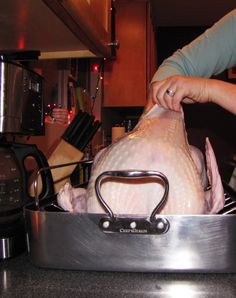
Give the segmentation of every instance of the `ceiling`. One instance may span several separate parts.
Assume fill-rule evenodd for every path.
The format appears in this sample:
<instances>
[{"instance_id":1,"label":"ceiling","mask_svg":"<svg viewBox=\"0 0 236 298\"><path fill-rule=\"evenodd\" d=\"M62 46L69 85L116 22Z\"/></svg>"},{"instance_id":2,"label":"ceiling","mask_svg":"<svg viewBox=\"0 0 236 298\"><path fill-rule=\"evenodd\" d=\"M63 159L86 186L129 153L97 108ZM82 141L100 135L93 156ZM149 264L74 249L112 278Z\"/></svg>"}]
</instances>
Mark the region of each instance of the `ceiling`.
<instances>
[{"instance_id":1,"label":"ceiling","mask_svg":"<svg viewBox=\"0 0 236 298\"><path fill-rule=\"evenodd\" d=\"M216 21L228 12L236 7L236 1L234 0L182 0L151 0L152 13L153 21L155 26L210 26Z\"/></svg>"}]
</instances>

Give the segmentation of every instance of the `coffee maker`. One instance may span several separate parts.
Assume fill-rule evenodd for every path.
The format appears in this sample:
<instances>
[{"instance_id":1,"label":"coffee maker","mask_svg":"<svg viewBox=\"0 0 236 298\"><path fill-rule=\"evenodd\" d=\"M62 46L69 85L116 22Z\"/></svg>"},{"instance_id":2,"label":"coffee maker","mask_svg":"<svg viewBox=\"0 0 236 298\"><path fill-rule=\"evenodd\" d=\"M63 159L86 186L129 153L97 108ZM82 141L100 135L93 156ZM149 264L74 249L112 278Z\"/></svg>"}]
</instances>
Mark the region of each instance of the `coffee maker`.
<instances>
[{"instance_id":1,"label":"coffee maker","mask_svg":"<svg viewBox=\"0 0 236 298\"><path fill-rule=\"evenodd\" d=\"M23 207L27 204L31 202L33 198L28 194L28 180L29 176L25 164L25 160L29 157L34 159L38 168L49 167L46 158L36 145L18 143L8 140L13 139L17 135L31 136L44 134L44 117L42 91L42 85L43 79L40 75L24 66L23 64L10 60L1 55L0 62L0 259L6 259L17 255L26 249L26 237L23 214ZM41 176L43 187L40 195L41 199L53 193L53 185L52 176L50 171L42 172Z\"/></svg>"}]
</instances>

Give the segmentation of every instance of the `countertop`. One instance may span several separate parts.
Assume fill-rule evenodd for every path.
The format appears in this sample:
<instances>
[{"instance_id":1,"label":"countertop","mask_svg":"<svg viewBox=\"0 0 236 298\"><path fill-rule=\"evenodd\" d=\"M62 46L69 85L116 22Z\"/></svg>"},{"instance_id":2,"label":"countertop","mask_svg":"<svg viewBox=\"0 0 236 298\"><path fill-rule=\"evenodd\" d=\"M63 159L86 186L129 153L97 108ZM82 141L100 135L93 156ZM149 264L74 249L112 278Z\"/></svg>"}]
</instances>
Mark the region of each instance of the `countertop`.
<instances>
[{"instance_id":1,"label":"countertop","mask_svg":"<svg viewBox=\"0 0 236 298\"><path fill-rule=\"evenodd\" d=\"M31 264L28 254L25 253L14 258L0 261L0 297L84 297L172 297L176 298L217 297L228 297L226 298L236 297L236 274L212 274L154 273L136 273L77 271L43 269Z\"/></svg>"}]
</instances>

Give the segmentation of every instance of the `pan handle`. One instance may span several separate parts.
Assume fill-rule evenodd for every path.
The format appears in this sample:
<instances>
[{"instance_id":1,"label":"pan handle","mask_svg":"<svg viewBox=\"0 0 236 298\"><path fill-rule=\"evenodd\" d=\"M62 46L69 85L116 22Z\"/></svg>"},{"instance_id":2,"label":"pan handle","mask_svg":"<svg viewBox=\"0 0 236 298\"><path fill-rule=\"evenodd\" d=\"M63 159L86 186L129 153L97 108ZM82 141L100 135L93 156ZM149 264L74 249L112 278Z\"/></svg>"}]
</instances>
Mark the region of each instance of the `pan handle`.
<instances>
[{"instance_id":1,"label":"pan handle","mask_svg":"<svg viewBox=\"0 0 236 298\"><path fill-rule=\"evenodd\" d=\"M36 174L34 181L34 186L35 204L37 209L39 209L40 201L38 190L39 180L40 175L42 172L50 170L50 171L56 169L73 165L86 164L92 164L93 162L93 160L82 160L80 161L68 163L59 164L46 167L40 168Z\"/></svg>"},{"instance_id":2,"label":"pan handle","mask_svg":"<svg viewBox=\"0 0 236 298\"><path fill-rule=\"evenodd\" d=\"M152 212L150 217L150 221L153 222L155 221L155 216L157 213L161 208L165 202L166 202L169 190L169 183L167 178L163 173L156 171L131 170L124 170L122 171L106 171L102 173L96 178L95 185L95 191L99 201L102 206L109 215L112 221L116 220L115 219L114 213L102 197L100 189L101 189L101 185L103 180L108 177L114 177L120 179L130 179L147 178L151 177L153 178L157 178L157 182L160 182L160 179L164 184L164 193L160 201L157 205Z\"/></svg>"}]
</instances>

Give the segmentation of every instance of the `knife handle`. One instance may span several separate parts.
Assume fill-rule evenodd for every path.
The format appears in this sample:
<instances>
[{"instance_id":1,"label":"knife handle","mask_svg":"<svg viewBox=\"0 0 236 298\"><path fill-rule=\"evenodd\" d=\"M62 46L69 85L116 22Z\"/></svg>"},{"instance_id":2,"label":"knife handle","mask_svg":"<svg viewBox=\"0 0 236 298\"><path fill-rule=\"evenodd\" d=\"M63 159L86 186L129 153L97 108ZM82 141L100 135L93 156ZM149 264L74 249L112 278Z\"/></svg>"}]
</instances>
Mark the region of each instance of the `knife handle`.
<instances>
[{"instance_id":1,"label":"knife handle","mask_svg":"<svg viewBox=\"0 0 236 298\"><path fill-rule=\"evenodd\" d=\"M74 118L63 134L62 137L62 138L70 143L71 143L71 140L85 120L89 115L89 114L85 112L79 111L79 112Z\"/></svg>"},{"instance_id":2,"label":"knife handle","mask_svg":"<svg viewBox=\"0 0 236 298\"><path fill-rule=\"evenodd\" d=\"M92 139L95 134L101 125L101 122L97 120L98 121L95 121L92 127L89 131L88 130L85 136L84 135L82 142L80 142L77 148L81 151L83 151L87 145Z\"/></svg>"},{"instance_id":3,"label":"knife handle","mask_svg":"<svg viewBox=\"0 0 236 298\"><path fill-rule=\"evenodd\" d=\"M70 142L73 146L77 147L81 140L83 140L83 138L86 134L88 130L89 131L93 124L95 116L89 116L89 117L88 116L82 125L81 125L79 130L76 130L76 133L70 141Z\"/></svg>"}]
</instances>

